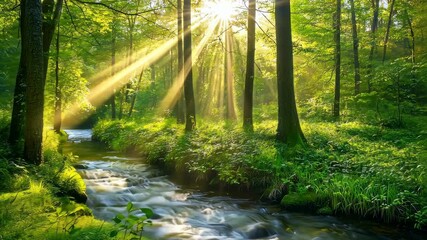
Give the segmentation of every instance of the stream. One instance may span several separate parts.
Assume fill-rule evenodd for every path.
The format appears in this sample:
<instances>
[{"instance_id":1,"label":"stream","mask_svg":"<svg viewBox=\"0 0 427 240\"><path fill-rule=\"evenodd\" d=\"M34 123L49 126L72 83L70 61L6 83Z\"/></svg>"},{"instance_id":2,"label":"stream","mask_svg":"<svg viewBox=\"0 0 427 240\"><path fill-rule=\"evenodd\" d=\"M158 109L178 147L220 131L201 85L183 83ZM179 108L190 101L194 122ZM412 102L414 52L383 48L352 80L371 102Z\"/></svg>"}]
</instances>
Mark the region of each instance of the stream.
<instances>
[{"instance_id":1,"label":"stream","mask_svg":"<svg viewBox=\"0 0 427 240\"><path fill-rule=\"evenodd\" d=\"M81 169L78 170L87 185L87 204L97 218L109 221L118 213L125 214L127 202L132 202L136 207L149 207L154 211L153 226L145 226L143 235L151 239L317 239L423 239L420 235L371 222L344 219L328 216L319 216L281 211L280 206L257 201L232 194L221 194L217 192L203 191L192 186L180 185L170 177L163 175L162 171L146 164L141 158L129 157L121 153L108 150L103 144L91 142L92 130L65 130L69 135L69 141L62 146L63 153L72 153L79 156Z\"/></svg>"}]
</instances>

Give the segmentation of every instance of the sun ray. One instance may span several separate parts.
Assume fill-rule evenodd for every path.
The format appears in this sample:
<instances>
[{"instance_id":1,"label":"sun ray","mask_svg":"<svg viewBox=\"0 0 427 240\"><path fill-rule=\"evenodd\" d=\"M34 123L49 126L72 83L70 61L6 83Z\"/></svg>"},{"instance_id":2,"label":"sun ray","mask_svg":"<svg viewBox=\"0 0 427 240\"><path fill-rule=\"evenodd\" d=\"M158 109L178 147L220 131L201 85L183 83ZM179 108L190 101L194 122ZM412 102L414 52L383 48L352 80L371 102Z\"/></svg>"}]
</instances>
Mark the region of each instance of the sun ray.
<instances>
[{"instance_id":1,"label":"sun ray","mask_svg":"<svg viewBox=\"0 0 427 240\"><path fill-rule=\"evenodd\" d=\"M189 69L189 66L183 68L180 73L183 78L176 77L173 84L159 105L158 111L163 112L168 109L175 105L175 104L178 99L179 93L183 86L185 77L189 74L189 71L184 72L183 73L184 69ZM200 42L196 47L193 55L194 61L197 61L203 49L206 45L209 39L211 39L217 26L220 22L220 18L216 18L210 23L208 28L204 36ZM187 61L185 64L186 65L190 64Z\"/></svg>"},{"instance_id":2,"label":"sun ray","mask_svg":"<svg viewBox=\"0 0 427 240\"><path fill-rule=\"evenodd\" d=\"M121 70L118 71L111 77L111 67L106 68L101 72L91 78L91 82L99 82L95 86L91 88L89 94L86 98L93 106L98 106L107 101L114 92L113 89L119 89L128 83L135 72L140 72L149 67L154 63L155 63L169 52L177 43L177 38L172 38L161 45L154 50L150 52L148 48L141 49L136 53L134 53L134 61L129 64L127 57L118 62L114 67ZM76 102L63 116L63 120L70 116L72 116L80 110L80 106ZM191 29L194 31L211 19L206 17L204 18L196 18L196 23L192 25ZM201 50L196 49L199 55ZM188 32L183 33L188 35ZM78 122L74 123L78 125Z\"/></svg>"}]
</instances>

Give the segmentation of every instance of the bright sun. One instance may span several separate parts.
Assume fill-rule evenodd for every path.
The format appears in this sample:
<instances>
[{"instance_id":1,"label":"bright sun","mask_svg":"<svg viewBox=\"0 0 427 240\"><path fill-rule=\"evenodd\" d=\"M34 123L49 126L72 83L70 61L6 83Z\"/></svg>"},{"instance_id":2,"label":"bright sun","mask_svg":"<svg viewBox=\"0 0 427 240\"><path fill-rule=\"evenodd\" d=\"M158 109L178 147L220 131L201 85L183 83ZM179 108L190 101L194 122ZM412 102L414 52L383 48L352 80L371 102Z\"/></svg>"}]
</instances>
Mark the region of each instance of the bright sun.
<instances>
[{"instance_id":1,"label":"bright sun","mask_svg":"<svg viewBox=\"0 0 427 240\"><path fill-rule=\"evenodd\" d=\"M212 1L206 1L201 9L201 12L208 15L208 16L212 16L220 18L222 20L229 20L234 16L238 14L237 1L229 0L216 0Z\"/></svg>"}]
</instances>

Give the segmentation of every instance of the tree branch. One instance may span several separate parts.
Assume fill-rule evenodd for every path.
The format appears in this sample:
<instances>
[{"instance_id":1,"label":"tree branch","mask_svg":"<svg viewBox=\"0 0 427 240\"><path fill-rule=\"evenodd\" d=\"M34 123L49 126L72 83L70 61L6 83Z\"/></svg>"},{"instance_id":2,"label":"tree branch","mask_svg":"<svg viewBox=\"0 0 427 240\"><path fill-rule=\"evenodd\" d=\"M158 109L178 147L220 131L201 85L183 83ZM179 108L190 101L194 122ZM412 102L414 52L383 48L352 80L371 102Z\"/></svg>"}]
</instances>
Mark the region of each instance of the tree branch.
<instances>
[{"instance_id":1,"label":"tree branch","mask_svg":"<svg viewBox=\"0 0 427 240\"><path fill-rule=\"evenodd\" d=\"M101 2L94 2L78 0L70 0L73 2L77 2L83 4L92 5L96 5L104 7L118 13L129 16L139 16L145 13L152 12L153 12L159 9L151 9L138 12L132 13L125 12L121 10L117 9L106 4Z\"/></svg>"}]
</instances>

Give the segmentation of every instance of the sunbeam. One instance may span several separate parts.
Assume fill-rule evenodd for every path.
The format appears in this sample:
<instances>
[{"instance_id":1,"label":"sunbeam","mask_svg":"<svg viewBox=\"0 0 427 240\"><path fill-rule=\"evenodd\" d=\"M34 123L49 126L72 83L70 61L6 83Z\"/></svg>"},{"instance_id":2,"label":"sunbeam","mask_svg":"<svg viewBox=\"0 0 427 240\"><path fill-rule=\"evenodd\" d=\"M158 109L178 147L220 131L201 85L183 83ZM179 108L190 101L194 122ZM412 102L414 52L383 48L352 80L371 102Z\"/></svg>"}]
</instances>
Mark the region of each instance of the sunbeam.
<instances>
[{"instance_id":1,"label":"sunbeam","mask_svg":"<svg viewBox=\"0 0 427 240\"><path fill-rule=\"evenodd\" d=\"M186 69L190 69L184 67L175 79L173 84L161 102L158 111L163 112L168 109L175 105L176 101L178 100L179 94L178 94L182 88L184 81L185 77L187 76L189 72L182 72ZM197 60L202 50L206 45L209 39L211 39L214 34L215 30L222 19L217 18L211 22L202 39L199 44L195 48L193 56L194 60ZM184 64L188 65L188 61ZM182 75L184 77L178 77Z\"/></svg>"},{"instance_id":2,"label":"sunbeam","mask_svg":"<svg viewBox=\"0 0 427 240\"><path fill-rule=\"evenodd\" d=\"M137 72L141 72L158 61L177 45L177 38L172 38L150 52L148 54L148 48L144 48L133 54L135 61L129 64L128 60L126 57L113 66L116 69L121 69L111 76L111 67L105 69L101 72L91 78L93 82L100 82L91 88L87 99L93 106L99 106L108 100L114 92L113 90L122 88L125 85L131 80L131 76ZM205 23L210 20L206 17L202 18L198 17L191 28L193 32ZM69 116L73 116L80 108L79 104L75 103L64 115L63 120ZM200 54L201 50L196 48L196 54ZM183 33L188 35L188 32ZM213 22L219 22L218 20ZM78 122L74 123L78 125Z\"/></svg>"}]
</instances>

